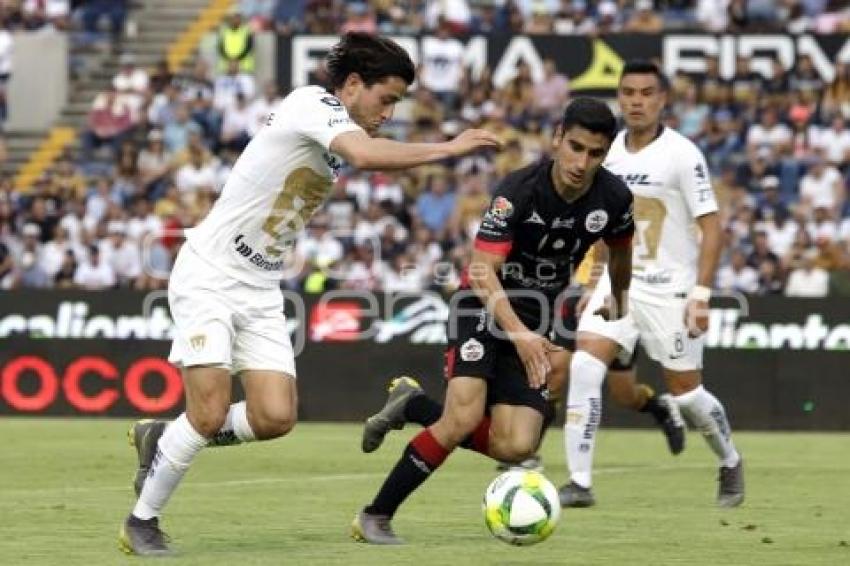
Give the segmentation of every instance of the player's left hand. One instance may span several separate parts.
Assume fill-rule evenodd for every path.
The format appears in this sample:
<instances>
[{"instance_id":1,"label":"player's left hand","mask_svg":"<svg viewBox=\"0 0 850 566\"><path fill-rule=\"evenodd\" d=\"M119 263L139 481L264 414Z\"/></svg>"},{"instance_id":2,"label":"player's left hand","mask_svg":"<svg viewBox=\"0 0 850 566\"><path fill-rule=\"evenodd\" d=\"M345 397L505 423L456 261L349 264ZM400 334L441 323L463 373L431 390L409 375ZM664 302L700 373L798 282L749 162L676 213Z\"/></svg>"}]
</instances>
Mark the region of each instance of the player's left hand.
<instances>
[{"instance_id":1,"label":"player's left hand","mask_svg":"<svg viewBox=\"0 0 850 566\"><path fill-rule=\"evenodd\" d=\"M690 299L686 305L684 322L690 337L695 338L700 336L708 330L709 320L709 302Z\"/></svg>"}]
</instances>

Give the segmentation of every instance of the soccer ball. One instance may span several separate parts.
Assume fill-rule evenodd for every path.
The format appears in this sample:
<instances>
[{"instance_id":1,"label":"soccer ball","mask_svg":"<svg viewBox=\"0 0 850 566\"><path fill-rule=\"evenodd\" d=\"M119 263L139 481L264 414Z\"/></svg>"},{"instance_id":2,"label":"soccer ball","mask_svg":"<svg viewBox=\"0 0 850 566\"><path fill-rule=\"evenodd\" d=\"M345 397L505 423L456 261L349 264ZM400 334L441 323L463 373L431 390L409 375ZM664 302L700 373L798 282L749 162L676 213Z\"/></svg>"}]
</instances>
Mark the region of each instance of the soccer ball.
<instances>
[{"instance_id":1,"label":"soccer ball","mask_svg":"<svg viewBox=\"0 0 850 566\"><path fill-rule=\"evenodd\" d=\"M557 491L553 484L540 473L535 471L516 469L502 474L492 481L485 493L483 505L485 522L493 536L504 542L515 545L530 545L538 543L549 537L554 530L560 516L560 504Z\"/></svg>"}]
</instances>

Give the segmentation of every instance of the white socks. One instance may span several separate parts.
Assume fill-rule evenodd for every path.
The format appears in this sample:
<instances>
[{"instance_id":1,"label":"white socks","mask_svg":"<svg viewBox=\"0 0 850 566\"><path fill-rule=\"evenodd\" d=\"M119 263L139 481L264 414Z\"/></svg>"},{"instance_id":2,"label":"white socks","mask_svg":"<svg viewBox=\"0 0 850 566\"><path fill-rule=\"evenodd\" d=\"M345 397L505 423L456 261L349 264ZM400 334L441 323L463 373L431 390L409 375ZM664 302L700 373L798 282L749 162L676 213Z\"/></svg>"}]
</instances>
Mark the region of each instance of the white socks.
<instances>
[{"instance_id":1,"label":"white socks","mask_svg":"<svg viewBox=\"0 0 850 566\"><path fill-rule=\"evenodd\" d=\"M686 419L702 433L711 449L719 457L722 467L733 467L738 464L740 457L731 439L731 429L723 407L718 399L700 385L693 390L674 398Z\"/></svg>"},{"instance_id":2,"label":"white socks","mask_svg":"<svg viewBox=\"0 0 850 566\"><path fill-rule=\"evenodd\" d=\"M195 456L207 445L208 441L193 428L184 412L167 427L158 443L157 451L152 464L151 469L132 514L143 521L158 516L179 483Z\"/></svg>"},{"instance_id":3,"label":"white socks","mask_svg":"<svg viewBox=\"0 0 850 566\"><path fill-rule=\"evenodd\" d=\"M596 433L600 423L602 411L601 400L601 387L608 368L603 362L583 351L578 351L573 354L570 367L570 379L565 422L565 445L570 479L582 487L587 488L591 487L592 464Z\"/></svg>"},{"instance_id":4,"label":"white socks","mask_svg":"<svg viewBox=\"0 0 850 566\"><path fill-rule=\"evenodd\" d=\"M246 404L245 400L238 403L231 404L224 423L221 430L209 441L209 446L228 446L256 440L256 437L247 419Z\"/></svg>"}]
</instances>

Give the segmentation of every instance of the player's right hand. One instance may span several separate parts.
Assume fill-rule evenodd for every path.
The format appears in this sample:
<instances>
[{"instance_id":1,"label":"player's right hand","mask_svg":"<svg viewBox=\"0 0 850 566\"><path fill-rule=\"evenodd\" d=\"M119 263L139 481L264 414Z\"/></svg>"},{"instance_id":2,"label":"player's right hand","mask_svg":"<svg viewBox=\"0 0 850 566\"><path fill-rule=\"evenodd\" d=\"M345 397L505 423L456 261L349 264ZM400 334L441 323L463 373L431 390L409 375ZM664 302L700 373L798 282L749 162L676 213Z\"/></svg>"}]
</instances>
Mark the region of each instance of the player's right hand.
<instances>
[{"instance_id":1,"label":"player's right hand","mask_svg":"<svg viewBox=\"0 0 850 566\"><path fill-rule=\"evenodd\" d=\"M500 149L502 144L500 140L492 133L488 131L480 129L468 129L459 134L457 137L448 142L452 155L458 157L482 149Z\"/></svg>"},{"instance_id":2,"label":"player's right hand","mask_svg":"<svg viewBox=\"0 0 850 566\"><path fill-rule=\"evenodd\" d=\"M608 295L605 299L603 305L593 313L600 316L607 321L612 321L621 319L626 313L626 309L625 304L621 310L613 295Z\"/></svg>"},{"instance_id":3,"label":"player's right hand","mask_svg":"<svg viewBox=\"0 0 850 566\"><path fill-rule=\"evenodd\" d=\"M518 354L524 365L529 385L536 389L543 387L546 383L547 376L551 370L551 364L549 358L549 353L564 349L553 344L544 337L529 331L513 334L512 339Z\"/></svg>"}]
</instances>

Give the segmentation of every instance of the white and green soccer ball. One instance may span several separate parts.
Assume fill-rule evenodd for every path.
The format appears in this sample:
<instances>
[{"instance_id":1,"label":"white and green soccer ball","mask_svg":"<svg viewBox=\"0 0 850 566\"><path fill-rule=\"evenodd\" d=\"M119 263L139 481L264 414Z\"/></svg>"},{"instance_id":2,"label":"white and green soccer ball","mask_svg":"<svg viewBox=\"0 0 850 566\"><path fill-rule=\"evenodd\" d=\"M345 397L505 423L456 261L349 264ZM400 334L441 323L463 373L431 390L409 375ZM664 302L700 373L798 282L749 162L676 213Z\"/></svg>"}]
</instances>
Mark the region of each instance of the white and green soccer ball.
<instances>
[{"instance_id":1,"label":"white and green soccer ball","mask_svg":"<svg viewBox=\"0 0 850 566\"><path fill-rule=\"evenodd\" d=\"M541 542L550 536L558 523L561 509L557 491L553 484L539 472L529 470L515 469L504 473L493 480L485 492L483 506L486 525L495 537L504 542L515 545L531 545Z\"/></svg>"}]
</instances>

